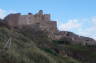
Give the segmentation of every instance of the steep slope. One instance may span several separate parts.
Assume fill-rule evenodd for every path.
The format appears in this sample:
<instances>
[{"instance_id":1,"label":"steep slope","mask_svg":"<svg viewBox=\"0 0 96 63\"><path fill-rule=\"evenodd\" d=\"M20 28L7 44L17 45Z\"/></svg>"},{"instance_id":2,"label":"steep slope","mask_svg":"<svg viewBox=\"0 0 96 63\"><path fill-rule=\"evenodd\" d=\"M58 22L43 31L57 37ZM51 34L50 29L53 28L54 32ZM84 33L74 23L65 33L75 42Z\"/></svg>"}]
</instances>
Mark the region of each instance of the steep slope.
<instances>
[{"instance_id":1,"label":"steep slope","mask_svg":"<svg viewBox=\"0 0 96 63\"><path fill-rule=\"evenodd\" d=\"M55 55L43 50L44 49L38 48L38 47L37 43L33 41L35 41L36 40L31 41L33 40L31 39L27 36L23 34L20 32L15 31L7 29L8 28L0 28L0 63L73 63L71 62L75 63L79 63L79 62L69 57L65 57L58 55L60 54Z\"/></svg>"},{"instance_id":2,"label":"steep slope","mask_svg":"<svg viewBox=\"0 0 96 63\"><path fill-rule=\"evenodd\" d=\"M61 53L63 57L65 54L68 56L76 59L82 62L83 63L96 63L96 45L90 45L86 44L86 45L77 44L73 45L75 44L70 44L70 42L73 42L69 39L67 38L63 40L64 41L60 40L56 41L58 40L54 41L53 41L55 45Z\"/></svg>"},{"instance_id":3,"label":"steep slope","mask_svg":"<svg viewBox=\"0 0 96 63\"><path fill-rule=\"evenodd\" d=\"M13 31L11 31L5 28L3 29L4 28L0 29L0 46L1 44L0 49L0 54L1 52L0 57L0 63L46 63L44 62L51 63L56 63L52 61L54 60L53 59L45 53L35 46L35 44L29 39L26 38L28 37L25 37L22 35L16 32L13 33ZM12 38L12 42L10 46L10 48L6 48L5 50L4 46L6 45L6 41L11 37Z\"/></svg>"}]
</instances>

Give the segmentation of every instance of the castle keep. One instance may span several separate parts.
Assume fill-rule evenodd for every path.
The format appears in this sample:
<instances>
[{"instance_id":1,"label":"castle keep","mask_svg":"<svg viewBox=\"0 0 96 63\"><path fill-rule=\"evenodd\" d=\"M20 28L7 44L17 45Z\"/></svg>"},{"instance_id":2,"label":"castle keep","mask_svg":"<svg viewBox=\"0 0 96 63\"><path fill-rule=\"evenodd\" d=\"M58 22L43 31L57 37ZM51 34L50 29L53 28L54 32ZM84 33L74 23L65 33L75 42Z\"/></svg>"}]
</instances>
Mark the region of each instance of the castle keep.
<instances>
[{"instance_id":1,"label":"castle keep","mask_svg":"<svg viewBox=\"0 0 96 63\"><path fill-rule=\"evenodd\" d=\"M56 21L51 21L50 14L43 14L43 12L41 9L39 12L34 15L31 13L30 13L27 15L22 15L19 13L15 14L11 14L6 17L5 18L5 22L9 25L7 26L14 27L18 27L27 26L28 24L28 26L36 24L38 24L42 30L47 30L48 31L55 32L57 29L57 25Z\"/></svg>"}]
</instances>

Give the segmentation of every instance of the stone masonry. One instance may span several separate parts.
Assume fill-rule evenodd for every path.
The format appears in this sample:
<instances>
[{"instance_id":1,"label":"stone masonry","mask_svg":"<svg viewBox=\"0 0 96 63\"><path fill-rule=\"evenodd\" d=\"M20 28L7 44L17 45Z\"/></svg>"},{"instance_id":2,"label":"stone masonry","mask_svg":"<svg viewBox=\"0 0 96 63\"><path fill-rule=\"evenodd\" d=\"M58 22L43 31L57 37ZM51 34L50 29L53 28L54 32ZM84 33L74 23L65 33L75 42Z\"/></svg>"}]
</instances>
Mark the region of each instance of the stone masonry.
<instances>
[{"instance_id":1,"label":"stone masonry","mask_svg":"<svg viewBox=\"0 0 96 63\"><path fill-rule=\"evenodd\" d=\"M39 12L34 15L31 13L30 13L27 15L21 15L20 13L14 14L10 14L6 17L5 17L4 21L5 19L6 24L9 24L7 25L14 28L15 27L20 27L28 25L39 24L41 29L44 30L46 29L47 31L56 32L57 30L57 22L55 21L51 21L50 14L43 14L43 12L41 9Z\"/></svg>"}]
</instances>

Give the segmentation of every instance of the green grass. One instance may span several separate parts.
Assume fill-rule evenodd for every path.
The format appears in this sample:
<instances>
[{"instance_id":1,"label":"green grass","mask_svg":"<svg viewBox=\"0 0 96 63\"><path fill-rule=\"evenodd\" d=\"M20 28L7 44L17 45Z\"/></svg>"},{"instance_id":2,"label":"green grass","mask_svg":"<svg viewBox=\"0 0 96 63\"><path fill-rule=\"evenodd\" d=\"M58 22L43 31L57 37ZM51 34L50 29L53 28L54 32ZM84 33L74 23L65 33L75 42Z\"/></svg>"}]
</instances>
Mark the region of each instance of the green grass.
<instances>
[{"instance_id":1,"label":"green grass","mask_svg":"<svg viewBox=\"0 0 96 63\"><path fill-rule=\"evenodd\" d=\"M53 41L55 45L55 47L59 48L59 50L63 51L61 50L65 51L66 54L73 59L73 58L79 60L77 61L81 61L83 63L95 63L96 61L96 48L92 46L87 45L89 46L78 45L80 44L76 45L75 43L75 45L68 43L70 44L62 43L64 44L59 43L62 42L61 40L58 41ZM64 43L66 41L67 40L63 41ZM69 61L69 58L68 59ZM65 61L66 61L66 60L65 59Z\"/></svg>"},{"instance_id":2,"label":"green grass","mask_svg":"<svg viewBox=\"0 0 96 63\"><path fill-rule=\"evenodd\" d=\"M30 33L25 32L23 35L23 32L18 32L14 30L15 31L11 30L10 30L6 28L0 28L0 63L70 63L67 61L71 61L71 59L67 60L69 59L66 60L66 58L62 58L62 56L58 56L60 55L56 53L56 52L49 48L50 49L46 48L42 49L38 47L40 46L37 46L41 44L46 45L48 45L48 41L51 45L50 40L51 39L47 39L49 38L45 35L45 37L41 34L40 36L39 31L37 35L38 36L33 37L35 35L31 36L33 33L31 35L31 31ZM4 49L4 44L5 46L6 42L11 36L12 40L12 43L10 47L11 48ZM73 61L73 63L78 63L74 61ZM30 38L34 37L32 38L34 38L34 40ZM45 38L40 37L42 36ZM40 39L40 43L39 41ZM38 42L35 42L36 41Z\"/></svg>"},{"instance_id":3,"label":"green grass","mask_svg":"<svg viewBox=\"0 0 96 63\"><path fill-rule=\"evenodd\" d=\"M65 45L64 47L68 49L73 53L76 53L78 55L79 54L82 58L83 56L84 60L83 59L79 59L82 61L85 62L89 61L87 62L96 62L96 49L87 47L86 46L74 45ZM78 60L79 58L80 57L77 58ZM92 50L93 49L95 50Z\"/></svg>"}]
</instances>

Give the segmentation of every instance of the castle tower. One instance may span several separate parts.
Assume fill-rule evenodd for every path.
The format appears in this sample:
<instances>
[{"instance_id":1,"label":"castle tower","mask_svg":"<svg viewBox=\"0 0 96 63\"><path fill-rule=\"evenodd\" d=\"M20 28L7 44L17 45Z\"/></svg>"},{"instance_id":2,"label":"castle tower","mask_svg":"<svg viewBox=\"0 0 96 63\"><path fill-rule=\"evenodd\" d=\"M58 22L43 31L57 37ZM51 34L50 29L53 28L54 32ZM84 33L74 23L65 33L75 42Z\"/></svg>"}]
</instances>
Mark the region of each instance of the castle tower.
<instances>
[{"instance_id":1,"label":"castle tower","mask_svg":"<svg viewBox=\"0 0 96 63\"><path fill-rule=\"evenodd\" d=\"M43 10L38 10L40 11L36 14L43 15Z\"/></svg>"}]
</instances>

